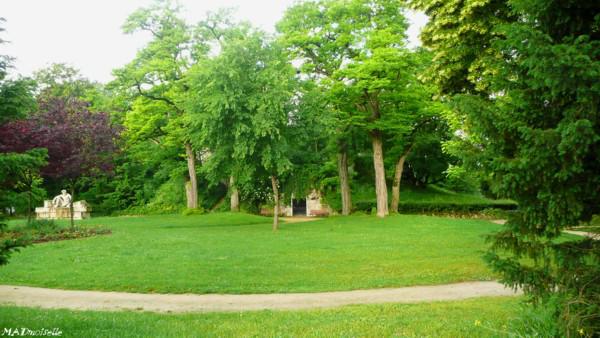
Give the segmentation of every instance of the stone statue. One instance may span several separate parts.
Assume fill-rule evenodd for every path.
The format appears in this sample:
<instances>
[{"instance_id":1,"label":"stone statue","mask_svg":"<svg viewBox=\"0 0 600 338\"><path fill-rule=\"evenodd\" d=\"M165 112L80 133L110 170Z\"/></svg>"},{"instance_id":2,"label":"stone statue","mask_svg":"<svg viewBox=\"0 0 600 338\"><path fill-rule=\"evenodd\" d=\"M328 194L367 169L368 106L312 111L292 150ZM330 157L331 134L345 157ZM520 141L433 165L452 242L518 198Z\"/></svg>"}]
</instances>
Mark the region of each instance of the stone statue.
<instances>
[{"instance_id":1,"label":"stone statue","mask_svg":"<svg viewBox=\"0 0 600 338\"><path fill-rule=\"evenodd\" d=\"M91 207L84 201L73 201L72 197L65 189L61 190L61 194L55 197L51 200L44 200L44 204L43 207L36 207L35 210L37 219L70 219L71 217L75 220L79 220L87 218L90 218Z\"/></svg>"},{"instance_id":2,"label":"stone statue","mask_svg":"<svg viewBox=\"0 0 600 338\"><path fill-rule=\"evenodd\" d=\"M56 196L52 201L52 205L57 208L60 207L67 208L71 206L72 199L71 195L67 193L67 191L63 189L62 191L61 189L61 194Z\"/></svg>"}]
</instances>

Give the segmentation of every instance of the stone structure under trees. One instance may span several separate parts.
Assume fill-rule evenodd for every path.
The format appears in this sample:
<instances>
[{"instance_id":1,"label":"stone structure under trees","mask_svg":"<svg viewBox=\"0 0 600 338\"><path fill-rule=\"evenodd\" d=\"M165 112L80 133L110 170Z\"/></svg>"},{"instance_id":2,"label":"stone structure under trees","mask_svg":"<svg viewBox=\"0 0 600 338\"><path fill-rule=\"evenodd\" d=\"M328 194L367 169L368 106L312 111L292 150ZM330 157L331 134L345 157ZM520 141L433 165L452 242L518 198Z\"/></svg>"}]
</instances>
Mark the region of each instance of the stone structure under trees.
<instances>
[{"instance_id":1,"label":"stone structure under trees","mask_svg":"<svg viewBox=\"0 0 600 338\"><path fill-rule=\"evenodd\" d=\"M71 209L73 212L73 219L79 220L81 219L90 218L90 208L86 201L82 201L72 202L72 197L66 190L62 190L60 195L55 196L52 200L44 200L44 207L37 207L35 210L37 219L71 219Z\"/></svg>"},{"instance_id":2,"label":"stone structure under trees","mask_svg":"<svg viewBox=\"0 0 600 338\"><path fill-rule=\"evenodd\" d=\"M293 194L289 200L289 204L280 206L280 216L285 216L289 217L296 216L304 216L308 217L323 216L327 216L332 214L332 209L321 201L321 195L319 191L313 189L305 198L296 198ZM273 215L273 208L262 208L260 213L263 215ZM282 200L286 200L286 198L282 198Z\"/></svg>"}]
</instances>

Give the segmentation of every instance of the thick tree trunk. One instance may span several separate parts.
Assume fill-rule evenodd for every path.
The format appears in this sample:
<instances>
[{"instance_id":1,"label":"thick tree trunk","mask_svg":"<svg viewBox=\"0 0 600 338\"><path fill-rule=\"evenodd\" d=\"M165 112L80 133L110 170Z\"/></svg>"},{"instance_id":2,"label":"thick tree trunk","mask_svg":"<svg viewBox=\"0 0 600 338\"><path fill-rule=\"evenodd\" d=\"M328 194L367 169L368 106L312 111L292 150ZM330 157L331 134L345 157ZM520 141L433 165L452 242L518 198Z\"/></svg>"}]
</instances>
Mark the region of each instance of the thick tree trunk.
<instances>
[{"instance_id":1,"label":"thick tree trunk","mask_svg":"<svg viewBox=\"0 0 600 338\"><path fill-rule=\"evenodd\" d=\"M279 208L280 206L279 197L278 182L276 177L275 176L271 176L271 180L273 192L274 200L274 206L273 227L273 231L277 231L278 230L279 222Z\"/></svg>"},{"instance_id":2,"label":"thick tree trunk","mask_svg":"<svg viewBox=\"0 0 600 338\"><path fill-rule=\"evenodd\" d=\"M345 147L341 147L338 156L338 168L340 184L340 188L342 204L342 215L349 215L351 211L352 206L351 199L351 194L349 181L348 166L348 155Z\"/></svg>"},{"instance_id":3,"label":"thick tree trunk","mask_svg":"<svg viewBox=\"0 0 600 338\"><path fill-rule=\"evenodd\" d=\"M234 176L230 176L229 184L230 196L230 210L233 212L239 212L240 210L240 205L239 192L235 184L235 180Z\"/></svg>"},{"instance_id":4,"label":"thick tree trunk","mask_svg":"<svg viewBox=\"0 0 600 338\"><path fill-rule=\"evenodd\" d=\"M189 178L186 178L184 185L185 185L186 201L187 208L191 208L190 201L194 200L193 199L193 193L191 181L190 182Z\"/></svg>"},{"instance_id":5,"label":"thick tree trunk","mask_svg":"<svg viewBox=\"0 0 600 338\"><path fill-rule=\"evenodd\" d=\"M198 206L198 202L197 180L195 164L195 157L190 143L186 142L185 145L187 161L189 176L189 181L186 182L186 187L187 207L191 209L196 209Z\"/></svg>"},{"instance_id":6,"label":"thick tree trunk","mask_svg":"<svg viewBox=\"0 0 600 338\"><path fill-rule=\"evenodd\" d=\"M410 152L411 148L403 153L396 164L395 169L395 173L392 188L392 198L390 207L391 211L397 213L399 205L400 197L400 187L403 170L405 160Z\"/></svg>"},{"instance_id":7,"label":"thick tree trunk","mask_svg":"<svg viewBox=\"0 0 600 338\"><path fill-rule=\"evenodd\" d=\"M377 205L377 217L385 217L388 213L388 205L387 188L386 184L383 154L382 138L380 133L376 131L371 133L373 152L373 161L375 172L375 181Z\"/></svg>"}]
</instances>

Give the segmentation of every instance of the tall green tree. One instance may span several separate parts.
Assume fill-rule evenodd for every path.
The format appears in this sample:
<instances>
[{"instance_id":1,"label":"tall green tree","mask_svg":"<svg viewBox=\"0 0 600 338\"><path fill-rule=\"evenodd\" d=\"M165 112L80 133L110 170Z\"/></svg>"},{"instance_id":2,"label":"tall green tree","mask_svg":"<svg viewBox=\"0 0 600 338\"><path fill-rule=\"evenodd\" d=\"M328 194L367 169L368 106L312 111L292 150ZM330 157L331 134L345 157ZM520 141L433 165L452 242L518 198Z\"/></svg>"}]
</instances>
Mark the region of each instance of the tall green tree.
<instances>
[{"instance_id":1,"label":"tall green tree","mask_svg":"<svg viewBox=\"0 0 600 338\"><path fill-rule=\"evenodd\" d=\"M410 86L411 90L396 107L395 113L400 115L398 121L390 122L399 126L387 132L383 143L386 148L386 165L392 184L391 188L390 211L395 213L399 212L400 196L400 189L406 164L412 165L410 173L414 176L420 174L419 179L424 181L413 181L413 183L428 183L428 174L437 172L441 174L446 169L447 161L445 156L441 156L434 160L431 155L441 154L441 141L443 137L445 124L440 119L441 105L431 103L431 93L429 89L415 81L414 86ZM415 172L420 163L420 173Z\"/></svg>"},{"instance_id":2,"label":"tall green tree","mask_svg":"<svg viewBox=\"0 0 600 338\"><path fill-rule=\"evenodd\" d=\"M79 70L64 63L54 63L47 67L39 70L34 73L34 78L36 82L38 91L37 97L42 100L60 97L81 99L85 97L87 92L94 89L94 84L80 74Z\"/></svg>"},{"instance_id":3,"label":"tall green tree","mask_svg":"<svg viewBox=\"0 0 600 338\"><path fill-rule=\"evenodd\" d=\"M419 61L415 54L404 46L407 24L401 3L397 1L377 0L332 1L305 2L291 8L278 26L291 50L303 62L302 69L331 93L331 101L338 114L338 122L343 126L358 127L367 131L371 140L377 200L377 215L383 217L388 214L388 194L384 161L384 140L388 134L393 134L400 138L414 127L419 111L408 107L417 101L429 99L411 94L422 90L416 76ZM342 183L342 200L346 194ZM344 136L344 131L340 130L337 135ZM340 178L346 177L342 168ZM340 164L344 164L342 153ZM400 139L399 143L407 143Z\"/></svg>"},{"instance_id":4,"label":"tall green tree","mask_svg":"<svg viewBox=\"0 0 600 338\"><path fill-rule=\"evenodd\" d=\"M291 166L288 155L288 145L286 135L295 87L294 71L282 50L262 33L247 26L240 26L237 34L224 40L221 46L218 56L208 59L194 67L190 75L190 82L195 94L190 104L194 107L192 119L198 134L197 143L210 151L207 160L215 175L219 175L218 169L222 168L225 175L235 178L235 184L240 184L257 174L266 175L270 180L273 193L274 209L273 230L277 230L280 202L280 178L288 172Z\"/></svg>"},{"instance_id":5,"label":"tall green tree","mask_svg":"<svg viewBox=\"0 0 600 338\"><path fill-rule=\"evenodd\" d=\"M36 99L39 101L47 101L55 98L74 99L88 102L90 110L96 112L110 112L118 117L115 113L120 112L123 108L121 102L119 101L122 97L111 91L102 83L92 81L81 74L80 70L64 63L54 63L46 67L38 70L34 72L33 79L36 85Z\"/></svg>"},{"instance_id":6,"label":"tall green tree","mask_svg":"<svg viewBox=\"0 0 600 338\"><path fill-rule=\"evenodd\" d=\"M194 144L201 149L206 149L209 153L203 166L203 171L208 179L213 183L227 182L229 190L231 211L240 211L240 186L252 180L253 174L252 165L238 155L240 151L244 151L250 138L243 135L250 134L249 128L253 112L246 102L256 88L252 76L257 71L254 59L250 52L246 52L244 42L252 38L257 39L251 27L246 24L232 24L224 13L216 14L212 19L212 23L206 23L199 28L206 34L215 38L217 43L213 52L219 54L215 57L204 59L193 68L188 78L193 94L189 99L190 111L194 112L192 116L192 127L195 132ZM246 63L242 63L244 57L248 57Z\"/></svg>"},{"instance_id":7,"label":"tall green tree","mask_svg":"<svg viewBox=\"0 0 600 338\"><path fill-rule=\"evenodd\" d=\"M152 39L144 48L140 50L134 60L122 68L113 71L117 79L111 86L130 96L134 101L128 127L133 129L128 131L139 136L144 135L143 142L157 142L167 147L176 147L181 150L187 164L185 187L188 208L198 208L198 187L196 167L197 153L193 148L187 131L189 119L184 102L189 90L185 84L184 77L187 70L204 55L206 47L196 39L193 30L180 16L181 8L170 1L158 1L150 7L140 9L131 14L123 26L125 33L145 32L151 35Z\"/></svg>"},{"instance_id":8,"label":"tall green tree","mask_svg":"<svg viewBox=\"0 0 600 338\"><path fill-rule=\"evenodd\" d=\"M587 221L600 211L600 114L600 89L598 78L600 71L600 6L594 2L581 1L513 0L509 1L465 1L442 5L440 1L420 1L421 6L433 18L425 32L430 38L425 40L435 53L434 68L454 74L439 83L440 92L445 94L455 113L466 126L461 133L478 151L470 152L470 164L483 171L498 194L514 199L519 203L519 210L510 217L503 230L491 237L492 246L486 257L493 269L501 273L503 282L513 287L519 287L536 300L555 307L562 331L551 334L563 336L594 336L600 332L600 242L591 239L557 240L563 229ZM466 52L470 57L445 58L469 44L477 53ZM460 61L458 65L444 61Z\"/></svg>"},{"instance_id":9,"label":"tall green tree","mask_svg":"<svg viewBox=\"0 0 600 338\"><path fill-rule=\"evenodd\" d=\"M46 160L47 154L45 149L34 149L23 153L0 153L0 266L8 263L8 259L13 252L17 251L27 243L23 238L4 238L2 234L7 226L5 222L5 213L13 207L10 203L9 197L11 192L18 191L21 185L28 185L29 172L33 176L39 176L40 168L46 164Z\"/></svg>"},{"instance_id":10,"label":"tall green tree","mask_svg":"<svg viewBox=\"0 0 600 338\"><path fill-rule=\"evenodd\" d=\"M24 152L0 152L0 265L7 264L11 254L26 244L24 240L12 238L4 238L2 234L6 228L5 215L12 207L8 198L11 193L19 189L19 185L26 184L26 175L22 174L29 171L33 175L37 174L42 166L46 164L47 152L43 149L34 149ZM25 117L27 113L35 107L35 101L33 97L33 87L31 81L27 79L7 79L8 72L12 61L11 57L4 55L0 55L0 126L17 119ZM0 23L5 20L1 17ZM4 30L1 26L0 32ZM0 44L4 42L1 38Z\"/></svg>"},{"instance_id":11,"label":"tall green tree","mask_svg":"<svg viewBox=\"0 0 600 338\"><path fill-rule=\"evenodd\" d=\"M484 82L480 81L480 76L485 74L490 70L486 68L485 58L498 55L491 42L503 36L503 32L494 28L512 22L516 18L509 5L507 0L488 0L484 1L474 0L449 1L441 0L408 0L414 8L424 11L430 19L420 35L423 45L435 51L434 61L430 66L426 76L427 80L436 86L440 94L453 94L463 92L475 94L488 95L489 91Z\"/></svg>"},{"instance_id":12,"label":"tall green tree","mask_svg":"<svg viewBox=\"0 0 600 338\"><path fill-rule=\"evenodd\" d=\"M336 150L330 148L337 146L331 143L331 134L335 131L334 116L322 112L327 112L329 104L325 93L322 92L320 87L310 80L304 79L300 75L294 99L294 106L289 118L286 134L291 143L288 152L292 166L291 170L284 183L284 194L294 199L306 196L314 190L324 194L328 184L335 187L340 184L335 169L335 159L331 157L332 153L336 154Z\"/></svg>"},{"instance_id":13,"label":"tall green tree","mask_svg":"<svg viewBox=\"0 0 600 338\"><path fill-rule=\"evenodd\" d=\"M293 58L298 59L301 64L300 69L303 74L313 81L332 98L331 87L330 83L335 79L335 72L343 68L345 61L357 55L359 47L351 44L353 30L360 30L359 26L354 27L352 8L346 6L345 2L335 1L305 1L297 4L287 9L282 20L277 24L277 28L281 35L281 41L289 50ZM333 118L332 138L336 148L338 173L343 215L348 215L352 208L350 184L349 163L349 149L351 145L351 124L348 120L351 106L344 102L339 106L332 102L328 105L324 106L322 114L330 114Z\"/></svg>"}]
</instances>

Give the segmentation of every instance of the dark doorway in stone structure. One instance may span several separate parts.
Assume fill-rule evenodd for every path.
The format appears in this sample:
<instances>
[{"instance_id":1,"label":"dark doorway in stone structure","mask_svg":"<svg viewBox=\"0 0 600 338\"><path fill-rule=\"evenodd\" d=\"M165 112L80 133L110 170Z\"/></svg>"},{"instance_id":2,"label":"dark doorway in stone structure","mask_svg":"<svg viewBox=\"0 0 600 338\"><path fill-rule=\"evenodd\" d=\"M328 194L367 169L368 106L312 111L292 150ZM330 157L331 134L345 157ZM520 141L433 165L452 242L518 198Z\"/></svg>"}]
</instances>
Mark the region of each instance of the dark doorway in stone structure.
<instances>
[{"instance_id":1,"label":"dark doorway in stone structure","mask_svg":"<svg viewBox=\"0 0 600 338\"><path fill-rule=\"evenodd\" d=\"M306 216L306 210L307 212L306 205L306 199L293 199L292 202L292 206L293 216Z\"/></svg>"}]
</instances>

